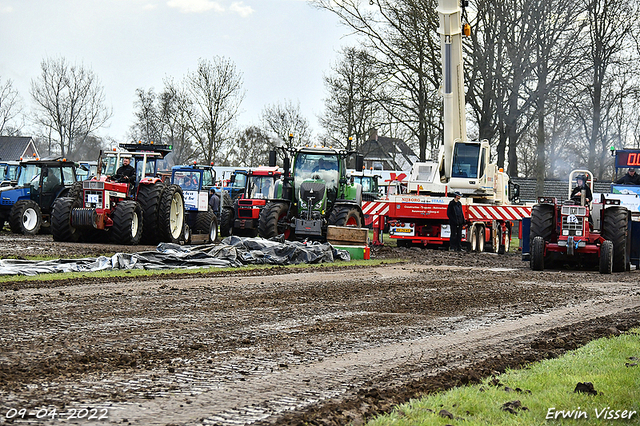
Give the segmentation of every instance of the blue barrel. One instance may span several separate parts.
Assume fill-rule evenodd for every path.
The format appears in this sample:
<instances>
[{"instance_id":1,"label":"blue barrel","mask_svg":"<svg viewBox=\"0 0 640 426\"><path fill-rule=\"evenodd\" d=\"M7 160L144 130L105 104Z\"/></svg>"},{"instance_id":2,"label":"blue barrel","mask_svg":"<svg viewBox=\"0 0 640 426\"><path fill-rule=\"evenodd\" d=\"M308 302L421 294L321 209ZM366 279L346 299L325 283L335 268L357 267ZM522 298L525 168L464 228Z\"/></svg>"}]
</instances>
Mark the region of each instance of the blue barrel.
<instances>
[{"instance_id":1,"label":"blue barrel","mask_svg":"<svg viewBox=\"0 0 640 426\"><path fill-rule=\"evenodd\" d=\"M522 239L521 243L522 249L522 261L529 261L530 255L530 243L529 239L530 235L531 217L524 217L521 222L522 226Z\"/></svg>"}]
</instances>

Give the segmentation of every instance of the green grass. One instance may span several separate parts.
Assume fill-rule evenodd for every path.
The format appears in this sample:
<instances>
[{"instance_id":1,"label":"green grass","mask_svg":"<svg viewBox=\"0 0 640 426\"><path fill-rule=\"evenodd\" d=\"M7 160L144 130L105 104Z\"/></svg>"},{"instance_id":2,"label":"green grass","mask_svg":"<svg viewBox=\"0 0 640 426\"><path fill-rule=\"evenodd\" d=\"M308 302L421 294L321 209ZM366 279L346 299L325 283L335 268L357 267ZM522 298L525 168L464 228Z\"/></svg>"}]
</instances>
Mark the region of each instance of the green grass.
<instances>
[{"instance_id":1,"label":"green grass","mask_svg":"<svg viewBox=\"0 0 640 426\"><path fill-rule=\"evenodd\" d=\"M244 273L252 271L256 271L267 270L273 268L282 268L294 270L300 270L310 268L322 269L335 266L342 267L373 266L392 263L405 262L401 259L393 259L389 260L355 260L348 262L340 261L336 261L332 263L287 265L283 266L271 265L250 265L239 267L219 268L215 267L207 268L191 268L156 270L133 269L129 270L111 270L92 272L79 272L42 274L34 276L0 276L0 284L10 282L57 280L88 278L138 277L155 276L160 276L170 274L202 274L213 273L223 275L234 273Z\"/></svg>"},{"instance_id":2,"label":"green grass","mask_svg":"<svg viewBox=\"0 0 640 426\"><path fill-rule=\"evenodd\" d=\"M539 362L520 370L510 370L498 377L501 384L512 389L520 388L522 392L506 392L503 386L490 385L491 378L485 379L482 384L457 388L398 406L391 414L381 416L367 424L371 426L401 425L463 425L467 426L534 425L583 425L640 424L640 365L628 367L624 363L640 363L630 357L640 358L640 328L617 337L598 339L577 350L569 352L561 358ZM614 411L620 410L637 411L630 419L604 419L605 414L597 418L596 410L600 413L608 408ZM591 382L599 393L595 396L583 393L573 393L577 382ZM519 400L527 410L518 410L513 414L501 409L504 403ZM586 413L587 419L582 416L576 420L576 414L571 418L562 419L562 415L554 419L556 413L563 411L567 414L572 410ZM443 408L455 416L453 420L438 415Z\"/></svg>"}]
</instances>

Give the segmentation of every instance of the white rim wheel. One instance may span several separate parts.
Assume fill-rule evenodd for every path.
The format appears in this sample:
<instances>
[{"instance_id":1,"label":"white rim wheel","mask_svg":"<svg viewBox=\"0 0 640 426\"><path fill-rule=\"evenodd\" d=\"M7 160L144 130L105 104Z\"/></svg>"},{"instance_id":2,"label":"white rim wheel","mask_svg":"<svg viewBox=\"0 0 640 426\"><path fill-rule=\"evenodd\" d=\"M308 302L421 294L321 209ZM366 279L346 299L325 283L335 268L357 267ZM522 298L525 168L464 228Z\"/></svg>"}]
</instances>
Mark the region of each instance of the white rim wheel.
<instances>
[{"instance_id":1,"label":"white rim wheel","mask_svg":"<svg viewBox=\"0 0 640 426\"><path fill-rule=\"evenodd\" d=\"M24 211L23 216L23 225L26 230L30 231L34 229L37 224L38 220L37 212L32 208L29 208Z\"/></svg>"},{"instance_id":2,"label":"white rim wheel","mask_svg":"<svg viewBox=\"0 0 640 426\"><path fill-rule=\"evenodd\" d=\"M178 239L182 230L183 219L184 209L182 199L179 194L180 193L175 193L172 198L170 210L170 231L173 238Z\"/></svg>"},{"instance_id":3,"label":"white rim wheel","mask_svg":"<svg viewBox=\"0 0 640 426\"><path fill-rule=\"evenodd\" d=\"M139 223L139 219L138 215L134 210L131 224L131 233L132 237L135 237L137 235L138 231Z\"/></svg>"}]
</instances>

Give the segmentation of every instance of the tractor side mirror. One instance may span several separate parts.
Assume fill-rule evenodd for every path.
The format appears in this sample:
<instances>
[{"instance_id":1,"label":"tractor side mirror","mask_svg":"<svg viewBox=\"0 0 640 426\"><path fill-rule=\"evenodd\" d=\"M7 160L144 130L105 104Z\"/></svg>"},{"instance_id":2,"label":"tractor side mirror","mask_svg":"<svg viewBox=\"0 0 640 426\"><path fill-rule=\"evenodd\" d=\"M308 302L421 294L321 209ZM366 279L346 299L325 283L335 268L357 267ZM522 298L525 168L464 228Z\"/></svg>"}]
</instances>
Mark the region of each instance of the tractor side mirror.
<instances>
[{"instance_id":1,"label":"tractor side mirror","mask_svg":"<svg viewBox=\"0 0 640 426\"><path fill-rule=\"evenodd\" d=\"M285 177L289 177L290 173L290 166L291 166L289 158L285 156L284 160L283 161L283 166Z\"/></svg>"},{"instance_id":2,"label":"tractor side mirror","mask_svg":"<svg viewBox=\"0 0 640 426\"><path fill-rule=\"evenodd\" d=\"M236 176L235 175L231 175L230 178L230 183L232 184L234 183L236 179L235 180Z\"/></svg>"},{"instance_id":3,"label":"tractor side mirror","mask_svg":"<svg viewBox=\"0 0 640 426\"><path fill-rule=\"evenodd\" d=\"M360 154L356 154L355 169L357 171L362 171L364 164L364 156Z\"/></svg>"},{"instance_id":4,"label":"tractor side mirror","mask_svg":"<svg viewBox=\"0 0 640 426\"><path fill-rule=\"evenodd\" d=\"M275 150L271 150L273 151L269 151L269 167L275 167L276 165L277 159L277 155Z\"/></svg>"}]
</instances>

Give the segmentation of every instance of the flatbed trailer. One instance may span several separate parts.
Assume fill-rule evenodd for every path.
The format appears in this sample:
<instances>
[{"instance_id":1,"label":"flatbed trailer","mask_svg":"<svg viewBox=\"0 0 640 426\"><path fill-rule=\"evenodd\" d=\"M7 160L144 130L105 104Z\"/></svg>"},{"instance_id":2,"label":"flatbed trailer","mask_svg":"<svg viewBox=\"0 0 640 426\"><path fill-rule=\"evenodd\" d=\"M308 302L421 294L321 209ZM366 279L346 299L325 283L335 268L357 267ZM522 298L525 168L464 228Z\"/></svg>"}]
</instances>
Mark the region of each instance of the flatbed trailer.
<instances>
[{"instance_id":1,"label":"flatbed trailer","mask_svg":"<svg viewBox=\"0 0 640 426\"><path fill-rule=\"evenodd\" d=\"M382 232L388 227L389 237L396 240L399 246L419 245L445 247L449 245L450 232L447 215L447 208L451 197L437 197L406 194L399 196L391 197L387 200L379 200L363 203L363 212L371 216L374 233L373 245L382 245ZM521 205L495 205L474 203L472 199L462 199L463 213L467 222L463 229L462 241L467 243L471 251L484 251L485 248L498 253L508 252L512 236L514 232L522 239L521 219L531 215L531 206Z\"/></svg>"}]
</instances>

